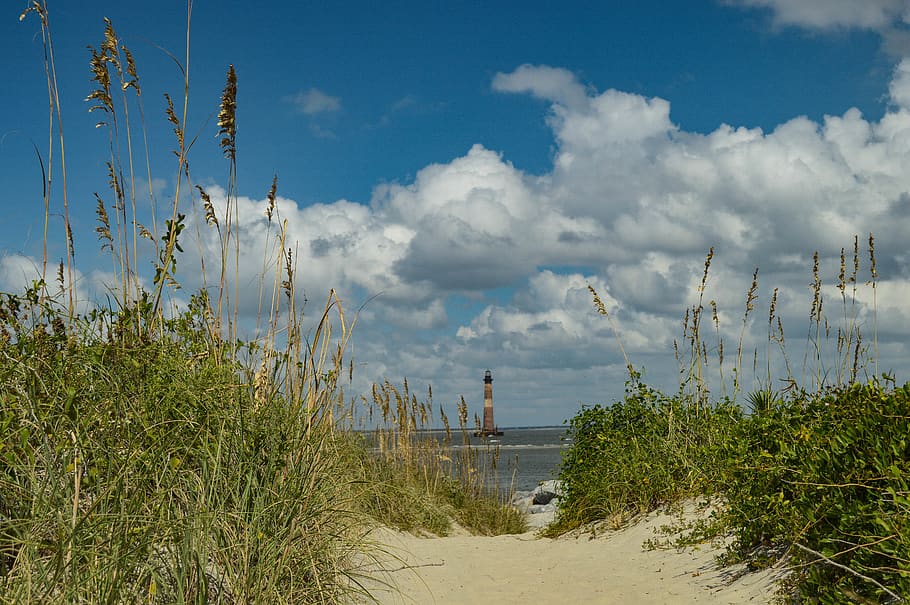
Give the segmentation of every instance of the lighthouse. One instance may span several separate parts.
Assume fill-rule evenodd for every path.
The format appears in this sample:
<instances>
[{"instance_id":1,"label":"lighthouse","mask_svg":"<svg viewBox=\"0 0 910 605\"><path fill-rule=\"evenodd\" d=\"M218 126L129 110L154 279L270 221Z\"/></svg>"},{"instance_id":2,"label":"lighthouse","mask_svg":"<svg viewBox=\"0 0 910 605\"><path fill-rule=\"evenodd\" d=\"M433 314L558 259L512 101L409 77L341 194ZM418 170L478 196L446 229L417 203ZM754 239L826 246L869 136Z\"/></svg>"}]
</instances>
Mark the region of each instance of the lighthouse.
<instances>
[{"instance_id":1,"label":"lighthouse","mask_svg":"<svg viewBox=\"0 0 910 605\"><path fill-rule=\"evenodd\" d=\"M491 371L486 369L484 377L484 409L482 429L474 434L477 436L483 437L494 436L499 436L504 435L502 431L498 430L494 422L493 409L492 384L493 380Z\"/></svg>"}]
</instances>

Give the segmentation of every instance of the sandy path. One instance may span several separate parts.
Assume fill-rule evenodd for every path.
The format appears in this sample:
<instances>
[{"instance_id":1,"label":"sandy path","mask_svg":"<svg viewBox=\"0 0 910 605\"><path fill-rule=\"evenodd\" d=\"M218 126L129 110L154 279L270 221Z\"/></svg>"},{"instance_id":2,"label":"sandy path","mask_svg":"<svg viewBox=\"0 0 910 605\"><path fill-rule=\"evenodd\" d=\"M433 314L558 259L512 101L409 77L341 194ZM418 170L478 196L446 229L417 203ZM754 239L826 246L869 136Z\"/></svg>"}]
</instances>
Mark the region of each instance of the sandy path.
<instances>
[{"instance_id":1,"label":"sandy path","mask_svg":"<svg viewBox=\"0 0 910 605\"><path fill-rule=\"evenodd\" d=\"M655 529L679 519L663 514L655 514L629 527L593 539L588 535L555 539L537 538L533 532L517 536L481 537L463 535L443 538L422 538L381 529L374 538L388 545L400 560L388 560L383 563L385 580L399 588L397 592L378 585L371 587L380 604L438 605L455 604L479 605L488 603L631 604L673 604L698 603L713 604L770 603L774 589L773 582L780 572L770 571L736 577L737 568L718 569L714 559L720 550L706 546L696 549L647 551L642 548L643 541L656 537Z\"/></svg>"}]
</instances>

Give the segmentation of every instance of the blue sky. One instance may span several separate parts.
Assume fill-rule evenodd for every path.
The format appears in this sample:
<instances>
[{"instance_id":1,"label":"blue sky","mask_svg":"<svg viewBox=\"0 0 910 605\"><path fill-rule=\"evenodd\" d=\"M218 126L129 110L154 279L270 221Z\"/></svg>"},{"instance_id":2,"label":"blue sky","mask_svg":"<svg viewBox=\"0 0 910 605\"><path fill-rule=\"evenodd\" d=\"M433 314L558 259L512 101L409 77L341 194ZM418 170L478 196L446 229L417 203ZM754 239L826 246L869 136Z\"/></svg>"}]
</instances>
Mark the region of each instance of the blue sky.
<instances>
[{"instance_id":1,"label":"blue sky","mask_svg":"<svg viewBox=\"0 0 910 605\"><path fill-rule=\"evenodd\" d=\"M505 425L559 424L583 403L608 402L622 395L624 363L609 325L594 314L585 285L595 285L613 314L627 353L652 381L672 391L676 372L673 347L711 245L718 250L707 296L726 306L719 325L729 351L739 338L743 301L754 267L761 267L760 308L778 286L794 358L805 339L812 251L819 250L826 284L837 278L839 250L875 231L882 284L876 291L881 364L902 376L910 358L906 349L910 269L904 247L910 186L910 69L906 2L898 0L745 0L700 2L300 3L198 2L192 7L189 132L200 136L189 158L193 178L217 197L228 170L216 147L216 113L228 63L238 73L238 180L250 256L265 245L256 239L262 204L274 173L292 235L303 251L299 285L314 302L335 286L353 308L378 293L363 313L355 338L356 390L375 380L409 378L412 385L433 384L436 402L453 405L459 395L480 406L483 369L493 369L498 422ZM171 132L163 117L162 92L182 99L182 75L162 48L183 60L187 11L184 2L52 3L49 8L63 108L68 190L73 209L80 282L87 300L102 300L107 263L96 251L93 192L106 193L106 135L82 101L91 90L86 46L100 44L105 15L135 56L142 82L155 191L165 199L175 183ZM47 98L38 19L17 20L24 2L0 16L3 85L0 98L0 290L18 288L41 253L41 178L32 143L47 150ZM867 334L872 326L869 294L857 294L856 314ZM763 348L768 335L759 322L747 331L747 349ZM58 213L61 202L59 180L53 193Z\"/></svg>"}]
</instances>

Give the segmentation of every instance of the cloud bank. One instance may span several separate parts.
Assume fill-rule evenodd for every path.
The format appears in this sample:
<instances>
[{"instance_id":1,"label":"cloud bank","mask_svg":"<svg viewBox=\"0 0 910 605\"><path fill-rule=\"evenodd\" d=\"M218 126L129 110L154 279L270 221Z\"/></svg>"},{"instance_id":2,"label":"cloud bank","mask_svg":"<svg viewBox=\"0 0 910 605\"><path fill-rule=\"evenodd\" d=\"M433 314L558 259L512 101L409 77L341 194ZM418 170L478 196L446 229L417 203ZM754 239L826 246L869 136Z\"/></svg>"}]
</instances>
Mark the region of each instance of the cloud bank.
<instances>
[{"instance_id":1,"label":"cloud bank","mask_svg":"<svg viewBox=\"0 0 910 605\"><path fill-rule=\"evenodd\" d=\"M599 92L563 68L526 64L492 77L491 88L502 95L529 95L545 103L553 142L552 168L539 175L524 171L479 142L448 162L426 165L409 182L378 184L367 203L345 200L305 206L279 196L279 217L269 225L266 199L238 198L241 308L247 319L257 315L263 252L277 254L276 225L287 220L286 242L296 256L298 288L317 308L331 287L338 290L350 310L366 301L354 338L355 392L375 381L408 378L412 386L432 383L436 402L452 406L461 394L475 407L482 401L481 373L489 367L496 377L497 418L502 425L557 423L574 414L580 403L608 402L622 396L626 362L617 342L651 382L672 391L679 375L673 347L683 345L682 317L698 299L706 252L716 249L702 303L717 302L718 320L703 327L733 351L740 337L746 295L756 266L761 268L753 321L744 332L745 357L766 352L768 306L775 287L797 380L805 377L801 364L811 301L813 252L817 250L828 314L854 316L869 342L876 327L880 369L906 374L910 359L906 344L910 329L910 256L904 246L910 229L910 59L897 63L887 92L889 107L880 121L867 120L855 107L817 122L798 115L769 131L722 123L706 134L685 131L672 121L671 101L610 89ZM896 3L878 2L857 11L832 12L831 22L866 28L901 14ZM185 241L181 268L220 256L216 233L202 226L200 247ZM18 256L0 259L0 289L18 290L35 262ZM858 236L860 253L855 304L852 284L846 288L847 309L837 285L842 247L852 269L854 237ZM299 98L302 111L336 111L341 102L324 94ZM878 277L874 293L864 282L869 281L868 234L875 233ZM811 3L798 15L766 1L782 18L813 24ZM614 323L596 313L587 286L597 290ZM225 191L210 185L208 191L222 216ZM203 285L197 273L182 276L187 291ZM79 276L87 286L104 277Z\"/></svg>"},{"instance_id":2,"label":"cloud bank","mask_svg":"<svg viewBox=\"0 0 910 605\"><path fill-rule=\"evenodd\" d=\"M902 248L910 221L910 61L897 64L888 92L890 108L880 121L869 121L856 108L815 122L799 115L768 132L725 124L706 134L686 132L672 122L670 101L614 90L596 91L565 69L527 64L492 78L492 89L503 94L529 94L549 104L547 122L555 143L552 170L538 175L523 172L498 153L478 143L450 162L425 166L411 182L377 185L368 205L345 200L302 207L289 198L278 201L299 261L299 287L314 301L334 286L354 304L380 293L364 310L357 333L355 355L361 382L408 377L412 384L432 383L437 399L478 398L481 371L488 366L497 373L497 408L503 423L561 422L583 403L621 397L624 371L617 335L633 362L659 384L675 388L674 340L681 341L682 314L696 299L708 248L716 251L704 300L719 304L718 333L733 348L739 338L746 295L755 267L760 267L757 305L765 315L746 334L747 351L767 342L767 308L773 288L779 288L778 310L798 347L804 342L811 298L812 254L818 250L830 309L841 300L836 284L841 247L852 265L854 237L859 236L862 264L856 305L851 307L868 336L872 329L866 240L875 233L879 278L876 294L881 362L888 368L907 368L907 297L910 287L910 258ZM252 251L269 249L264 200L240 198L241 242ZM845 13L841 21L862 24L896 13L887 2L856 15ZM618 336L590 304L589 283L600 293L617 326ZM251 284L262 268L258 255L244 255L240 274ZM218 243L212 238L203 245L210 254ZM222 204L223 191L209 191ZM252 295L243 304L254 310Z\"/></svg>"}]
</instances>

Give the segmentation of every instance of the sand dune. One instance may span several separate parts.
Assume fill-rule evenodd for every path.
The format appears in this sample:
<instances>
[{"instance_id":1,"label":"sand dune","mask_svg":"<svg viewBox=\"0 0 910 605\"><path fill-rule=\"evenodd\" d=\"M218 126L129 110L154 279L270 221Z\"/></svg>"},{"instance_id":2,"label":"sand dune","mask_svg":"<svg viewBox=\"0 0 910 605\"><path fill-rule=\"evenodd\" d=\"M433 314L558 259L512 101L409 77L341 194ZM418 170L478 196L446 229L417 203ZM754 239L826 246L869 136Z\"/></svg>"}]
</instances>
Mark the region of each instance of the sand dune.
<instances>
[{"instance_id":1,"label":"sand dune","mask_svg":"<svg viewBox=\"0 0 910 605\"><path fill-rule=\"evenodd\" d=\"M699 603L712 604L771 603L776 582L784 573L778 569L743 575L741 567L719 568L714 558L722 549L706 545L696 548L661 550L645 550L642 545L646 540L661 537L655 530L678 521L680 516L661 513L650 515L621 530L563 537L556 539L538 538L534 532L513 536L484 537L461 535L442 538L424 538L382 529L373 538L387 545L396 558L388 557L380 564L386 571L379 575L394 588L371 584L372 594L384 605L444 605L455 604L480 605L488 603L629 604L670 604ZM686 515L695 515L691 506Z\"/></svg>"}]
</instances>

